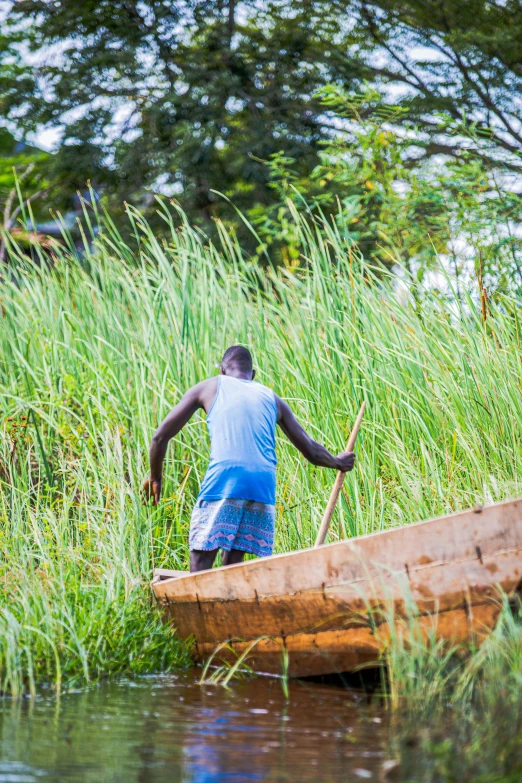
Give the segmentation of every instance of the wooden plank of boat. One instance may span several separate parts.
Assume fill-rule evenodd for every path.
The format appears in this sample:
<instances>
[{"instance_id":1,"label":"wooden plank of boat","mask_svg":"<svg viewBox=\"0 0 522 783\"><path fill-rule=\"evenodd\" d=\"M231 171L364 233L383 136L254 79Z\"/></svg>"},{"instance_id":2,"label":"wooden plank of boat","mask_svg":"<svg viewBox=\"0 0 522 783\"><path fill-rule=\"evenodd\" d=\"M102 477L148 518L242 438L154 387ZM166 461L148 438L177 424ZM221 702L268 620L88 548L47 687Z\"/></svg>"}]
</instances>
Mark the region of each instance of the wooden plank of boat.
<instances>
[{"instance_id":1,"label":"wooden plank of boat","mask_svg":"<svg viewBox=\"0 0 522 783\"><path fill-rule=\"evenodd\" d=\"M178 570L158 568L154 570L153 580L153 584L157 582L166 580L167 579L176 578L180 577L187 576L187 572L182 570Z\"/></svg>"},{"instance_id":2,"label":"wooden plank of boat","mask_svg":"<svg viewBox=\"0 0 522 783\"><path fill-rule=\"evenodd\" d=\"M341 672L377 662L391 633L390 620L395 624L415 612L421 628L434 630L440 638L458 642L481 639L495 625L500 609L499 588L511 596L522 584L522 498L314 548L154 582L153 591L165 609L165 615L183 638L193 636L195 658L205 661L219 645L229 640L234 652L239 653L256 638L264 637L254 648L248 663L260 672L275 673L281 672L281 650L288 649L291 676L302 676ZM222 650L220 656L232 660L231 653Z\"/></svg>"}]
</instances>

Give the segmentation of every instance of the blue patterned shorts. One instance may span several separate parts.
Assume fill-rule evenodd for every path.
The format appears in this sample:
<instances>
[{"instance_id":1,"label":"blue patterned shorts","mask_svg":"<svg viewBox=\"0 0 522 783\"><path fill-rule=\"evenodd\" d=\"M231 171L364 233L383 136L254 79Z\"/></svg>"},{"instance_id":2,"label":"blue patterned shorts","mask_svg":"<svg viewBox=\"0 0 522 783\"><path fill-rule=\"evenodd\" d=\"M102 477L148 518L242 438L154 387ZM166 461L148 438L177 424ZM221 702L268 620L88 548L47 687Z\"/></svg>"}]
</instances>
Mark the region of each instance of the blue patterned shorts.
<instances>
[{"instance_id":1,"label":"blue patterned shorts","mask_svg":"<svg viewBox=\"0 0 522 783\"><path fill-rule=\"evenodd\" d=\"M236 549L262 557L271 555L273 550L275 517L275 506L254 501L239 499L226 499L211 501L200 499L196 503L192 513L189 540L189 550L211 551L218 548L228 551Z\"/></svg>"}]
</instances>

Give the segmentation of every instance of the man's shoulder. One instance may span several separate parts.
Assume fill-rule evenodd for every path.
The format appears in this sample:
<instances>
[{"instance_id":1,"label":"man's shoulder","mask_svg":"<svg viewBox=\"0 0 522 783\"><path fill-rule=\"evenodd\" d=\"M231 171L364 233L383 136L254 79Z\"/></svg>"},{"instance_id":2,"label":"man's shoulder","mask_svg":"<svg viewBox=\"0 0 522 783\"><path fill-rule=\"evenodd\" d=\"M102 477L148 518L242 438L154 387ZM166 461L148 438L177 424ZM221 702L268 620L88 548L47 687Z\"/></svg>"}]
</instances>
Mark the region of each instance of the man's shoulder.
<instances>
[{"instance_id":1,"label":"man's shoulder","mask_svg":"<svg viewBox=\"0 0 522 783\"><path fill-rule=\"evenodd\" d=\"M194 385L192 388L196 389L197 388L205 388L211 386L216 386L219 379L219 375L216 375L203 380Z\"/></svg>"},{"instance_id":2,"label":"man's shoulder","mask_svg":"<svg viewBox=\"0 0 522 783\"><path fill-rule=\"evenodd\" d=\"M208 411L211 406L216 394L219 380L219 376L214 376L201 381L193 386L190 391L198 400L204 409Z\"/></svg>"},{"instance_id":3,"label":"man's shoulder","mask_svg":"<svg viewBox=\"0 0 522 783\"><path fill-rule=\"evenodd\" d=\"M279 420L281 413L281 405L282 401L281 399L270 386L265 385L258 382L255 382L257 386L261 389L263 394L270 398L273 403L275 407L277 416L277 420Z\"/></svg>"}]
</instances>

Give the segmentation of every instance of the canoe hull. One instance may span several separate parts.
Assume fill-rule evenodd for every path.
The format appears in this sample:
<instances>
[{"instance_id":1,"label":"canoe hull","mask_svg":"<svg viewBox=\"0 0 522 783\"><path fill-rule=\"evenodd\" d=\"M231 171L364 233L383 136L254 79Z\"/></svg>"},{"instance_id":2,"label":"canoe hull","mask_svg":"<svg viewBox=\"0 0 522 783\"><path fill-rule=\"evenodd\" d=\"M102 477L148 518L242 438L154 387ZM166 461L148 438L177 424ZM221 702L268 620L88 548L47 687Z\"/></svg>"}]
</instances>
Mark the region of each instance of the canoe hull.
<instances>
[{"instance_id":1,"label":"canoe hull","mask_svg":"<svg viewBox=\"0 0 522 783\"><path fill-rule=\"evenodd\" d=\"M194 655L199 660L206 660L219 645L229 641L233 652L221 650L218 658L231 660L257 639L247 661L259 672L281 673L282 649L289 652L289 675L304 676L346 671L379 662L391 634L416 615L416 627L453 642L480 641L495 624L500 610L502 591L510 595L517 591L522 579L522 500L515 500L325 546L152 583L154 593L164 607L166 619L174 624L181 637L194 637Z\"/></svg>"}]
</instances>

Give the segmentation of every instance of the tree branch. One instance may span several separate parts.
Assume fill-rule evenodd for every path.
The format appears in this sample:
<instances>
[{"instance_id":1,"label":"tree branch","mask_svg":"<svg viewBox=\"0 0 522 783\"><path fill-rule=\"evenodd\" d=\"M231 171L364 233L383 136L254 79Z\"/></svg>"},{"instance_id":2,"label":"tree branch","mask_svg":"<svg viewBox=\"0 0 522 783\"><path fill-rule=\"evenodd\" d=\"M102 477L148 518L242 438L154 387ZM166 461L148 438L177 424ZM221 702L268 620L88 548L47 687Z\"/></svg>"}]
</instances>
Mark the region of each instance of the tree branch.
<instances>
[{"instance_id":1,"label":"tree branch","mask_svg":"<svg viewBox=\"0 0 522 783\"><path fill-rule=\"evenodd\" d=\"M12 228L15 221L22 209L21 203L12 213L8 212L8 221L5 220L5 210L4 213L4 219L3 232L8 233ZM34 193L23 201L27 204L39 198L44 197L59 183L53 183L53 184ZM0 263L5 262L6 248L6 244L3 235L0 241ZM15 196L11 200L11 194L16 194L16 190L10 192L10 207Z\"/></svg>"}]
</instances>

